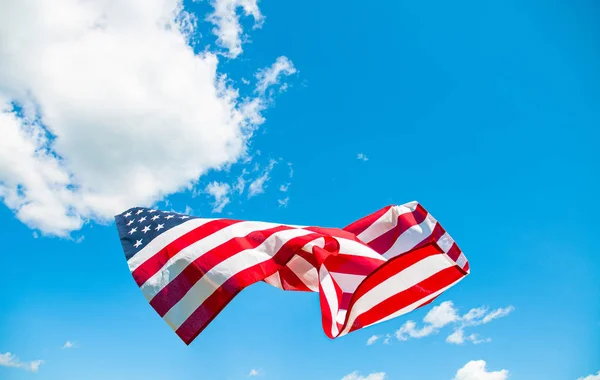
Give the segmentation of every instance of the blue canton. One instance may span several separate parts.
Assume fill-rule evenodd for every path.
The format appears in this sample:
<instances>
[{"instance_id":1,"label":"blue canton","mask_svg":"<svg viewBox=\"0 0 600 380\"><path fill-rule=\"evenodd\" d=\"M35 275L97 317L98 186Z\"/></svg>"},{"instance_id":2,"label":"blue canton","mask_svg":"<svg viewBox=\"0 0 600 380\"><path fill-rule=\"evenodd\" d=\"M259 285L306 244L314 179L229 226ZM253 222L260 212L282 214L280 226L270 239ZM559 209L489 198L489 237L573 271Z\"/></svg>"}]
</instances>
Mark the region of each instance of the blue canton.
<instances>
[{"instance_id":1,"label":"blue canton","mask_svg":"<svg viewBox=\"0 0 600 380\"><path fill-rule=\"evenodd\" d=\"M172 212L168 212L145 208L132 208L121 214L115 216L116 224L123 249L127 260L128 260L147 245L152 240L172 228L197 217L190 216Z\"/></svg>"}]
</instances>

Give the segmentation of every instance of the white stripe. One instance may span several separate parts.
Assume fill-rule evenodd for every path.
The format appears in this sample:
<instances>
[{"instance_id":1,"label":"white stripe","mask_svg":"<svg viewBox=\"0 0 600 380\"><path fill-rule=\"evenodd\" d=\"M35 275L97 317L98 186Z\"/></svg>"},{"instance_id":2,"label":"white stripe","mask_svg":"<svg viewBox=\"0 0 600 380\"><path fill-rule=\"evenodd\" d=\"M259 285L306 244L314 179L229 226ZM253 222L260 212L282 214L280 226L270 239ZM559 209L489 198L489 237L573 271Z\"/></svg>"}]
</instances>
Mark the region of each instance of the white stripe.
<instances>
[{"instance_id":1,"label":"white stripe","mask_svg":"<svg viewBox=\"0 0 600 380\"><path fill-rule=\"evenodd\" d=\"M466 256L461 252L461 253L457 260L456 261L457 265L463 270L467 262Z\"/></svg>"},{"instance_id":2,"label":"white stripe","mask_svg":"<svg viewBox=\"0 0 600 380\"><path fill-rule=\"evenodd\" d=\"M183 235L215 219L191 219L172 228L156 237L141 250L128 260L128 265L131 272L132 272L159 251L163 249L174 240Z\"/></svg>"},{"instance_id":3,"label":"white stripe","mask_svg":"<svg viewBox=\"0 0 600 380\"><path fill-rule=\"evenodd\" d=\"M315 292L319 292L318 273L316 268L302 257L297 255L295 255L290 261L287 265L294 273L311 291Z\"/></svg>"},{"instance_id":4,"label":"white stripe","mask_svg":"<svg viewBox=\"0 0 600 380\"><path fill-rule=\"evenodd\" d=\"M398 237L390 249L382 255L388 259L399 255L408 251L424 240L429 236L430 236L437 222L429 213L423 222L408 229Z\"/></svg>"},{"instance_id":5,"label":"white stripe","mask_svg":"<svg viewBox=\"0 0 600 380\"><path fill-rule=\"evenodd\" d=\"M418 204L417 202L410 202L402 205L390 207L391 208L366 229L357 236L361 241L368 243L396 227L399 216L408 213L413 212L416 208Z\"/></svg>"},{"instance_id":6,"label":"white stripe","mask_svg":"<svg viewBox=\"0 0 600 380\"><path fill-rule=\"evenodd\" d=\"M283 289L279 272L275 272L273 275L266 277L264 281L270 285L271 285L279 289Z\"/></svg>"},{"instance_id":7,"label":"white stripe","mask_svg":"<svg viewBox=\"0 0 600 380\"><path fill-rule=\"evenodd\" d=\"M368 246L355 241L343 238L336 237L336 240L339 242L340 248L339 252L343 254L366 257L375 259L379 260L383 262L388 261L384 258L377 252Z\"/></svg>"},{"instance_id":8,"label":"white stripe","mask_svg":"<svg viewBox=\"0 0 600 380\"><path fill-rule=\"evenodd\" d=\"M329 272L344 293L353 293L361 282L368 276L365 275L360 275L343 273L335 272Z\"/></svg>"},{"instance_id":9,"label":"white stripe","mask_svg":"<svg viewBox=\"0 0 600 380\"><path fill-rule=\"evenodd\" d=\"M382 282L370 290L355 302L352 308L349 320L343 332L347 333L358 316L391 297L419 283L441 271L454 265L443 254L437 254L425 258Z\"/></svg>"},{"instance_id":10,"label":"white stripe","mask_svg":"<svg viewBox=\"0 0 600 380\"><path fill-rule=\"evenodd\" d=\"M454 243L454 241L450 236L448 233L446 233L440 237L437 242L439 246L444 252L448 252Z\"/></svg>"},{"instance_id":11,"label":"white stripe","mask_svg":"<svg viewBox=\"0 0 600 380\"><path fill-rule=\"evenodd\" d=\"M337 317L336 313L338 312L339 306L336 292L332 278L327 269L323 266L321 269L320 278L322 295L325 297L327 305L329 306L330 313L332 321L331 332L331 336L336 337L339 332L336 321Z\"/></svg>"},{"instance_id":12,"label":"white stripe","mask_svg":"<svg viewBox=\"0 0 600 380\"><path fill-rule=\"evenodd\" d=\"M181 273L191 263L211 250L234 238L243 237L254 231L272 228L278 226L271 223L263 222L241 222L223 228L183 249L167 261L164 266L151 277L140 287L145 297L149 301L169 283Z\"/></svg>"},{"instance_id":13,"label":"white stripe","mask_svg":"<svg viewBox=\"0 0 600 380\"><path fill-rule=\"evenodd\" d=\"M255 265L266 262L274 256L281 248L286 243L293 238L310 234L314 232L300 229L292 229L278 232L268 237L264 242L254 249L247 249L236 254L223 261L205 273L203 277L191 287L184 297L167 312L163 318L174 330L180 327L204 301L229 279L244 270Z\"/></svg>"}]
</instances>

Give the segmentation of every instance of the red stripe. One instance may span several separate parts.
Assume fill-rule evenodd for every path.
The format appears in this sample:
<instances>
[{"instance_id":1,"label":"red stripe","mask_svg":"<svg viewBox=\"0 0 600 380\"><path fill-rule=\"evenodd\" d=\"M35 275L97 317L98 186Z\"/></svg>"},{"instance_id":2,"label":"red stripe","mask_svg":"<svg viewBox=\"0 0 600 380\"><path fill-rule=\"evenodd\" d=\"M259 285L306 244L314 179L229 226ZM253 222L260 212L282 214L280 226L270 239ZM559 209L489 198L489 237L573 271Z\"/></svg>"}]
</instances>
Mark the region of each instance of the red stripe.
<instances>
[{"instance_id":1,"label":"red stripe","mask_svg":"<svg viewBox=\"0 0 600 380\"><path fill-rule=\"evenodd\" d=\"M168 261L182 250L194 243L224 228L240 222L241 221L222 219L208 222L174 240L147 260L132 272L132 274L138 286L142 285L159 271Z\"/></svg>"},{"instance_id":2,"label":"red stripe","mask_svg":"<svg viewBox=\"0 0 600 380\"><path fill-rule=\"evenodd\" d=\"M333 339L332 330L333 325L335 316L331 314L331 309L322 287L322 281L319 281L320 304L322 315L322 326L325 333L329 338ZM338 304L339 305L342 299L343 292L331 275L329 274L331 278L335 291ZM324 266L320 269L323 271L328 271ZM340 327L338 323L338 332ZM339 306L337 310L339 312Z\"/></svg>"},{"instance_id":3,"label":"red stripe","mask_svg":"<svg viewBox=\"0 0 600 380\"><path fill-rule=\"evenodd\" d=\"M348 231L356 235L360 235L363 232L385 214L389 209L394 207L390 205L381 209L380 210L365 217L356 221L349 225L343 228L343 230Z\"/></svg>"},{"instance_id":4,"label":"red stripe","mask_svg":"<svg viewBox=\"0 0 600 380\"><path fill-rule=\"evenodd\" d=\"M402 255L393 258L366 277L356 290L353 297L350 308L353 306L354 302L378 285L389 278L409 267L426 258L443 252L436 243L430 243L430 244L415 250L410 251Z\"/></svg>"},{"instance_id":5,"label":"red stripe","mask_svg":"<svg viewBox=\"0 0 600 380\"><path fill-rule=\"evenodd\" d=\"M423 239L420 243L416 245L413 249L417 249L426 245L430 243L430 242L434 242L437 243L438 241L446 232L439 223L436 223L433 229L431 234Z\"/></svg>"},{"instance_id":6,"label":"red stripe","mask_svg":"<svg viewBox=\"0 0 600 380\"><path fill-rule=\"evenodd\" d=\"M350 274L361 275L365 276L370 274L377 268L381 267L386 261L385 259L378 260L373 258L343 254L339 254L328 258L326 265L329 271L333 272Z\"/></svg>"},{"instance_id":7,"label":"red stripe","mask_svg":"<svg viewBox=\"0 0 600 380\"><path fill-rule=\"evenodd\" d=\"M288 262L294 255L294 251L316 238L313 234L294 238L285 243L272 259L266 261L248 268L231 277L221 286L214 291L192 314L176 331L177 335L187 344L191 343L222 310L241 290L250 285L260 281L276 272L281 267L282 263Z\"/></svg>"},{"instance_id":8,"label":"red stripe","mask_svg":"<svg viewBox=\"0 0 600 380\"><path fill-rule=\"evenodd\" d=\"M284 290L297 291L304 291L311 292L312 290L305 285L302 281L288 266L284 266L279 270L279 274L281 281L282 286Z\"/></svg>"},{"instance_id":9,"label":"red stripe","mask_svg":"<svg viewBox=\"0 0 600 380\"><path fill-rule=\"evenodd\" d=\"M389 250L400 236L410 228L423 222L427 216L427 212L421 205L417 205L416 209L409 213L405 213L398 216L396 226L378 237L367 243L372 249L381 254L383 254Z\"/></svg>"},{"instance_id":10,"label":"red stripe","mask_svg":"<svg viewBox=\"0 0 600 380\"><path fill-rule=\"evenodd\" d=\"M192 262L188 264L184 270L167 284L164 288L160 290L150 302L153 308L158 312L161 317L165 315L206 273L220 263L244 250L253 249L259 246L268 238L274 234L281 231L292 229L292 227L282 226L279 226L259 231L254 231L243 237L233 238L206 252Z\"/></svg>"},{"instance_id":11,"label":"red stripe","mask_svg":"<svg viewBox=\"0 0 600 380\"><path fill-rule=\"evenodd\" d=\"M450 249L448 250L447 254L452 260L456 262L458 259L461 253L460 249L459 248L456 243L453 243Z\"/></svg>"},{"instance_id":12,"label":"red stripe","mask_svg":"<svg viewBox=\"0 0 600 380\"><path fill-rule=\"evenodd\" d=\"M372 324L436 292L446 287L462 278L464 274L458 267L453 266L438 272L430 277L403 291L398 293L375 306L355 319L350 332Z\"/></svg>"}]
</instances>

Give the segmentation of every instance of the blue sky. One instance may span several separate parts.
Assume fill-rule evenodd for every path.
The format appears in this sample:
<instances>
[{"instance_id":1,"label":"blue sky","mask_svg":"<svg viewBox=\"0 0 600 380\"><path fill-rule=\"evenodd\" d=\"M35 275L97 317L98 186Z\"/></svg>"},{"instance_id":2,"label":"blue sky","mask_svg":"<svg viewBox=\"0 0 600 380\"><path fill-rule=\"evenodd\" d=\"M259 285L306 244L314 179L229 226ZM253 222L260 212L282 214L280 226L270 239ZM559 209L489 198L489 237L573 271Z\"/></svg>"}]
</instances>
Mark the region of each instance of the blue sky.
<instances>
[{"instance_id":1,"label":"blue sky","mask_svg":"<svg viewBox=\"0 0 600 380\"><path fill-rule=\"evenodd\" d=\"M0 292L0 356L0 367L1 380L188 379L245 379L254 368L261 379L335 379L358 380L403 379L505 380L505 369L510 380L575 380L600 372L600 262L597 239L600 184L598 178L600 126L600 39L597 3L586 1L424 2L401 1L372 4L353 2L281 2L262 0L257 4L264 19L260 28L253 28L253 18L243 15L241 26L249 38L236 58L217 42L205 15L214 11L208 2L185 4L187 10L198 15L195 51L218 51L218 72L226 74L243 96L261 100L264 107L245 158L237 156L230 166L220 160L189 185L157 190L156 207L185 211L195 215L341 227L386 205L418 200L439 220L467 254L472 274L428 307L332 341L322 333L317 294L286 293L260 283L243 291L190 346L185 346L147 303L128 272L115 226L96 217L111 200L107 198L89 214L83 211L91 206L76 199L68 208L88 222L70 232L71 239L46 233L56 216L54 205L34 218L25 212L24 204L10 199L9 184L26 188L35 182L18 182L0 152L0 228L4 291ZM487 313L504 307L507 314L488 323L465 327L465 333L490 342L451 344L445 340L461 322L450 323L426 336L399 341L394 333L412 319L422 329L427 313L447 300L460 317L473 308L487 307ZM58 109L38 82L32 82L51 137L67 169L77 174L76 152L70 149L66 118L50 111ZM254 90L266 79L255 75L261 68L274 69L275 58L285 55L297 72L287 69L264 95ZM20 93L0 68L0 97L22 107ZM460 378L457 371L473 360L485 360L489 374ZM221 213L212 213L219 198L206 187L214 182L230 186L220 197L229 199ZM241 195L234 189L241 175L247 185ZM34 360L43 360L37 372L27 369ZM156 158L167 166L176 154ZM371 336L381 337L373 344L366 345ZM119 187L138 186L123 180ZM133 139L129 151L139 152ZM109 156L113 145L102 148ZM119 113L111 122L118 127ZM69 340L75 347L62 348Z\"/></svg>"}]
</instances>

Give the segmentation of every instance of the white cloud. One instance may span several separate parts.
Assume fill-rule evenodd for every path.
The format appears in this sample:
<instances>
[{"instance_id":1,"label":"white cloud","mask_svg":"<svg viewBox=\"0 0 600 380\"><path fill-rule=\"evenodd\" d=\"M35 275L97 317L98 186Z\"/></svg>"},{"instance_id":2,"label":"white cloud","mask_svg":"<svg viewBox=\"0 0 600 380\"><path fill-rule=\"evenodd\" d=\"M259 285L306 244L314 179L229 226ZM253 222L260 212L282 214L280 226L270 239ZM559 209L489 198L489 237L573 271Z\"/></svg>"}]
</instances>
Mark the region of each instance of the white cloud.
<instances>
[{"instance_id":1,"label":"white cloud","mask_svg":"<svg viewBox=\"0 0 600 380\"><path fill-rule=\"evenodd\" d=\"M372 335L367 341L367 345L371 345L375 343L375 342L381 338L381 336L376 335Z\"/></svg>"},{"instance_id":2,"label":"white cloud","mask_svg":"<svg viewBox=\"0 0 600 380\"><path fill-rule=\"evenodd\" d=\"M243 30L236 9L241 8L246 16L251 16L255 19L254 28L260 28L264 22L264 18L257 4L258 0L212 0L211 3L214 8L214 12L209 15L208 20L214 24L213 32L217 37L217 44L222 47L228 50L227 56L234 58L243 52L242 45L245 41L243 34Z\"/></svg>"},{"instance_id":3,"label":"white cloud","mask_svg":"<svg viewBox=\"0 0 600 380\"><path fill-rule=\"evenodd\" d=\"M278 198L278 203L280 207L287 207L287 206L289 202L289 197L285 197L287 198L279 199Z\"/></svg>"},{"instance_id":4,"label":"white cloud","mask_svg":"<svg viewBox=\"0 0 600 380\"><path fill-rule=\"evenodd\" d=\"M439 305L432 308L427 314L424 318L423 321L431 325L435 328L440 328L457 321L460 318L457 313L457 309L454 306L452 301L445 301Z\"/></svg>"},{"instance_id":5,"label":"white cloud","mask_svg":"<svg viewBox=\"0 0 600 380\"><path fill-rule=\"evenodd\" d=\"M228 195L231 189L229 185L225 183L221 183L214 181L207 185L205 190L207 193L214 197L215 201L213 204L213 212L218 213L222 212L223 208L231 201Z\"/></svg>"},{"instance_id":6,"label":"white cloud","mask_svg":"<svg viewBox=\"0 0 600 380\"><path fill-rule=\"evenodd\" d=\"M468 341L474 344L478 344L491 342L491 339L489 338L480 339L477 334L472 334L465 336L463 328L462 327L457 329L451 334L446 338L446 342L452 344L456 344L460 345Z\"/></svg>"},{"instance_id":7,"label":"white cloud","mask_svg":"<svg viewBox=\"0 0 600 380\"><path fill-rule=\"evenodd\" d=\"M367 161L369 160L367 156L363 153L359 153L357 156L357 158L358 160Z\"/></svg>"},{"instance_id":8,"label":"white cloud","mask_svg":"<svg viewBox=\"0 0 600 380\"><path fill-rule=\"evenodd\" d=\"M509 307L496 309L488 314L483 318L482 323L485 324L490 322L495 319L504 317L511 313L514 309L514 307L510 306Z\"/></svg>"},{"instance_id":9,"label":"white cloud","mask_svg":"<svg viewBox=\"0 0 600 380\"><path fill-rule=\"evenodd\" d=\"M22 222L47 234L67 236L87 221L110 222L115 214L135 205L150 206L168 195L191 188L207 170L224 168L247 156L249 138L264 119L261 114L271 100L264 95L266 86L277 83L264 74L288 61L286 74L291 72L289 60L280 57L273 66L260 72L262 79L256 97L243 99L224 74L219 72L217 55L205 51L195 54L190 44L193 34L193 17L186 13L179 0L84 1L0 0L0 121L0 197ZM221 13L231 1L215 1L218 22L226 25L232 21ZM234 1L260 20L255 1Z\"/></svg>"},{"instance_id":10,"label":"white cloud","mask_svg":"<svg viewBox=\"0 0 600 380\"><path fill-rule=\"evenodd\" d=\"M438 331L433 326L427 325L422 328L418 329L414 321L409 320L402 325L395 333L396 338L400 341L405 341L411 338L420 338L425 337L434 333Z\"/></svg>"},{"instance_id":11,"label":"white cloud","mask_svg":"<svg viewBox=\"0 0 600 380\"><path fill-rule=\"evenodd\" d=\"M0 353L0 366L19 368L29 371L34 372L38 372L40 365L45 362L42 360L38 360L27 362L21 362L16 356L9 352L5 353Z\"/></svg>"},{"instance_id":12,"label":"white cloud","mask_svg":"<svg viewBox=\"0 0 600 380\"><path fill-rule=\"evenodd\" d=\"M77 346L76 342L68 341L67 340L63 346L63 350L64 349L76 348Z\"/></svg>"},{"instance_id":13,"label":"white cloud","mask_svg":"<svg viewBox=\"0 0 600 380\"><path fill-rule=\"evenodd\" d=\"M585 377L581 377L576 380L600 380L600 371L598 371L595 375L593 374L589 375Z\"/></svg>"},{"instance_id":14,"label":"white cloud","mask_svg":"<svg viewBox=\"0 0 600 380\"><path fill-rule=\"evenodd\" d=\"M515 309L512 305L505 308L499 308L489 312L487 307L481 307L472 309L462 316L460 316L452 301L446 301L432 308L423 319L424 325L420 327L412 320L406 321L394 334L397 340L401 341L405 341L411 338L422 338L439 332L439 330L449 325L453 325L457 326L452 334L446 338L446 342L453 344L462 344L468 341L474 344L490 342L491 338L481 338L476 334L465 335L464 329L467 327L476 326L487 323L495 319L503 317L509 314Z\"/></svg>"},{"instance_id":15,"label":"white cloud","mask_svg":"<svg viewBox=\"0 0 600 380\"><path fill-rule=\"evenodd\" d=\"M279 191L280 190L282 192L287 192L289 188L290 184L291 183L286 183L288 184L284 184L280 185Z\"/></svg>"},{"instance_id":16,"label":"white cloud","mask_svg":"<svg viewBox=\"0 0 600 380\"><path fill-rule=\"evenodd\" d=\"M258 81L255 91L263 95L269 87L279 84L282 77L289 76L295 74L297 71L292 62L286 56L282 56L277 58L273 65L265 69L259 70L256 75Z\"/></svg>"},{"instance_id":17,"label":"white cloud","mask_svg":"<svg viewBox=\"0 0 600 380\"><path fill-rule=\"evenodd\" d=\"M383 372L372 373L368 375L364 376L359 375L359 373L355 371L355 372L349 374L343 377L342 380L384 380L386 377L385 373Z\"/></svg>"},{"instance_id":18,"label":"white cloud","mask_svg":"<svg viewBox=\"0 0 600 380\"><path fill-rule=\"evenodd\" d=\"M250 377L257 376L259 375L259 371L256 369L251 369L251 370L248 375Z\"/></svg>"},{"instance_id":19,"label":"white cloud","mask_svg":"<svg viewBox=\"0 0 600 380\"><path fill-rule=\"evenodd\" d=\"M244 175L248 172L244 169L241 175L237 178L236 183L233 187L233 190L237 191L240 194L242 194L245 188L246 182Z\"/></svg>"},{"instance_id":20,"label":"white cloud","mask_svg":"<svg viewBox=\"0 0 600 380\"><path fill-rule=\"evenodd\" d=\"M414 338L421 338L436 333L441 328L451 323L456 322L459 318L457 311L454 307L452 301L446 301L432 308L426 315L423 320L426 324L423 328L418 329L415 322L409 320L398 330L395 333L397 339L403 341L407 340L409 337Z\"/></svg>"},{"instance_id":21,"label":"white cloud","mask_svg":"<svg viewBox=\"0 0 600 380\"><path fill-rule=\"evenodd\" d=\"M489 372L486 369L486 362L482 360L468 362L465 366L458 370L453 380L504 380L508 379L508 371L504 369L499 371Z\"/></svg>"},{"instance_id":22,"label":"white cloud","mask_svg":"<svg viewBox=\"0 0 600 380\"><path fill-rule=\"evenodd\" d=\"M268 165L260 176L250 183L248 190L248 198L264 193L266 187L266 183L270 178L270 173L277 161L271 160Z\"/></svg>"}]
</instances>

